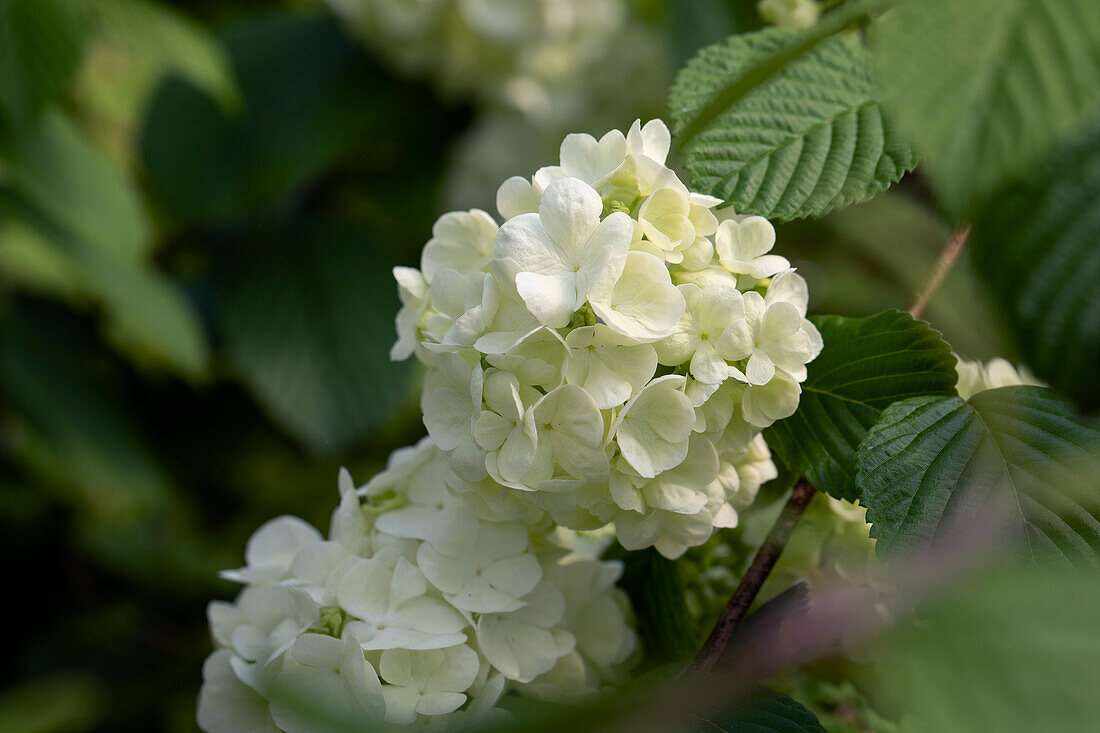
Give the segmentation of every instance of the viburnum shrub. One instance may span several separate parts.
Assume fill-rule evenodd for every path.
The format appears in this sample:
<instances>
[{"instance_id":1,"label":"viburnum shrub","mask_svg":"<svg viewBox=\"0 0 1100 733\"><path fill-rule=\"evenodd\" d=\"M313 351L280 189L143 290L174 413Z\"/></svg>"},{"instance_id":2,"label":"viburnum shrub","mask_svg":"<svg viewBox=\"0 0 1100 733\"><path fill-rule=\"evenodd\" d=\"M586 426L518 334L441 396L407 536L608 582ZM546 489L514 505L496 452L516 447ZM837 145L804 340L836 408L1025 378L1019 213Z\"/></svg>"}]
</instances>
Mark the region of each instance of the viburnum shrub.
<instances>
[{"instance_id":1,"label":"viburnum shrub","mask_svg":"<svg viewBox=\"0 0 1100 733\"><path fill-rule=\"evenodd\" d=\"M987 560L1021 555L1044 569L1068 564L1092 572L1100 560L1100 505L1095 487L1100 428L1045 383L1056 385L1088 409L1097 406L1097 156L1095 23L1025 23L1023 4L851 0L819 17L817 4L767 1L761 10L802 29L742 33L702 50L681 72L668 97L674 131L658 119L601 135L571 134L561 143L559 163L502 182L494 215L476 208L441 215L416 267L394 268L401 304L392 359L417 358L424 368L421 405L428 438L394 453L386 470L358 489L344 472L328 538L300 520L284 516L263 526L247 544L245 567L224 574L246 586L235 602L210 604L210 624L218 648L206 662L197 718L205 731L315 731L506 724L521 698L578 706L646 671L649 694L605 697L598 719L652 722L678 716L728 730L821 730L815 715L788 696L755 686L774 672L851 649ZM911 643L879 667L890 700L912 693L928 730L976 730L996 716L984 702L1014 691L1004 729L1045 730L1049 714L1060 714L1067 730L1087 729L1088 691L1053 713L1042 703L1073 693L1064 669L1091 670L1095 661L1067 642L1091 627L1100 598L1081 592L1030 627L1016 607L1037 602L1025 583L1005 584L909 631ZM928 157L928 186L953 227L939 258L910 308L857 317L807 314L810 291L778 247L772 223L825 214L875 196L917 166L919 149ZM965 247L1029 366L965 361L921 315ZM758 607L753 623L740 626L776 566L802 580ZM779 557L803 515L811 523L819 530L785 568ZM822 547L853 536L856 564L833 562L824 581ZM592 721L552 705L540 709L582 729ZM1051 0L1066 16L1093 18L1077 0ZM667 165L674 137L691 185ZM777 512L750 505L769 481ZM1058 573L1041 581L1061 599ZM938 32L959 20L952 40Z\"/></svg>"},{"instance_id":2,"label":"viburnum shrub","mask_svg":"<svg viewBox=\"0 0 1100 733\"><path fill-rule=\"evenodd\" d=\"M479 503L492 518L591 530L612 522L619 540L628 550L653 546L670 559L707 540L715 528L736 526L738 509L750 503L761 483L777 475L759 431L796 410L807 363L821 350L821 336L805 316L808 296L805 282L773 248L776 233L766 219L714 210L720 200L691 192L665 164L671 136L663 122L654 121L602 136L569 135L562 144L560 165L540 169L530 180L514 177L497 192L501 225L484 211L453 212L440 217L422 254L421 269L396 268L402 303L393 358L415 354L427 367L421 407L431 440L449 457L451 490Z\"/></svg>"}]
</instances>

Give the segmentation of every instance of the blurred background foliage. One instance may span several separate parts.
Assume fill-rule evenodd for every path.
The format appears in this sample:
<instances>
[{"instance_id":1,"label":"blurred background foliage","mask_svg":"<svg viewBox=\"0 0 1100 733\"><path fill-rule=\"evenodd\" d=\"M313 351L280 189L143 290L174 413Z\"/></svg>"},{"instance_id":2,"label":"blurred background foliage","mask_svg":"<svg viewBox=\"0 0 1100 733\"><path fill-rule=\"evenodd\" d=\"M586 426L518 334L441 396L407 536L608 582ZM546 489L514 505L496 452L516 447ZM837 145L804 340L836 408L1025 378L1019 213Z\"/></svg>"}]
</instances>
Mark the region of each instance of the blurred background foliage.
<instances>
[{"instance_id":1,"label":"blurred background foliage","mask_svg":"<svg viewBox=\"0 0 1100 733\"><path fill-rule=\"evenodd\" d=\"M626 128L635 117L662 115L670 75L699 47L762 24L751 1L632 0L630 20L656 40L630 49L649 71L631 83L626 101L542 126L483 100L442 93L429 80L397 69L366 47L322 3L224 0L0 0L0 544L13 566L12 589L27 588L9 603L0 731L191 731L202 660L209 650L204 610L207 600L236 593L216 570L238 566L246 538L263 520L289 512L324 526L336 498L336 468L346 464L360 481L381 467L390 451L422 436L415 374L387 358L398 304L390 268L414 263L436 217L454 203L493 209L492 191L506 176L550 163L563 132ZM778 246L807 275L816 311L858 316L907 303L928 274L949 228L933 212L923 180L913 175L888 194L820 220L781 226ZM956 268L925 315L970 359L1006 353L1000 330L965 267ZM705 616L730 583L719 577L708 592L696 588L691 614ZM746 546L738 535L699 552L738 553ZM839 687L813 694L848 699Z\"/></svg>"}]
</instances>

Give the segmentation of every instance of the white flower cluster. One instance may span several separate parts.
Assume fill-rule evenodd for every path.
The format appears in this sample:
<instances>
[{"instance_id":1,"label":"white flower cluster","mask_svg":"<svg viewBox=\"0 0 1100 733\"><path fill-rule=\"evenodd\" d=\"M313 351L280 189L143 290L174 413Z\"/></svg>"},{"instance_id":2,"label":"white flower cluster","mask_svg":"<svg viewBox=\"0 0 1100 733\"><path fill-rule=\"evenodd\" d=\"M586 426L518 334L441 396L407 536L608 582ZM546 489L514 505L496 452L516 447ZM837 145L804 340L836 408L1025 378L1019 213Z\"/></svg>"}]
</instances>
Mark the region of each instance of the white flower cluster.
<instances>
[{"instance_id":1,"label":"white flower cluster","mask_svg":"<svg viewBox=\"0 0 1100 733\"><path fill-rule=\"evenodd\" d=\"M956 388L959 396L965 399L985 390L1003 387L1024 385L1039 386L1048 386L1039 380L1023 365L1015 367L1004 358L996 357L987 362L967 360L957 356L957 366L958 380Z\"/></svg>"},{"instance_id":2,"label":"white flower cluster","mask_svg":"<svg viewBox=\"0 0 1100 733\"><path fill-rule=\"evenodd\" d=\"M507 714L494 707L507 686L529 696L568 702L591 699L606 682L621 681L637 646L628 599L615 585L622 566L573 549L577 536L549 525L535 532L526 523L481 515L449 492L443 482L450 469L446 457L428 441L394 453L387 470L357 490L345 470L340 473L340 504L333 515L328 540L303 520L286 516L265 524L250 539L245 554L247 566L223 575L246 586L234 603L210 603L209 621L218 649L206 661L198 712L199 725L208 733L313 732L356 729L373 723L440 725Z\"/></svg>"},{"instance_id":3,"label":"white flower cluster","mask_svg":"<svg viewBox=\"0 0 1100 733\"><path fill-rule=\"evenodd\" d=\"M773 227L760 216L715 215L719 199L691 192L665 164L671 138L667 126L657 120L602 136L570 135L562 142L560 165L540 169L530 180L513 176L499 188L497 202L503 225L481 210L443 214L423 251L420 269L395 268L403 308L397 318L398 339L390 355L401 360L414 353L428 367L422 398L423 420L434 443L447 453L453 473L451 488L486 507L497 519L538 522L547 516L557 525L588 530L613 523L620 543L629 550L653 546L670 559L707 540L715 528L735 526L738 511L776 471L759 431L796 411L807 364L821 351L821 337L806 317L807 285L783 257L769 253L776 239Z\"/></svg>"},{"instance_id":4,"label":"white flower cluster","mask_svg":"<svg viewBox=\"0 0 1100 733\"><path fill-rule=\"evenodd\" d=\"M488 102L539 117L569 115L577 102L574 91L586 87L585 75L600 66L621 34L633 32L625 0L397 0L327 0L328 4L371 46L407 72L432 77L446 93L479 97Z\"/></svg>"}]
</instances>

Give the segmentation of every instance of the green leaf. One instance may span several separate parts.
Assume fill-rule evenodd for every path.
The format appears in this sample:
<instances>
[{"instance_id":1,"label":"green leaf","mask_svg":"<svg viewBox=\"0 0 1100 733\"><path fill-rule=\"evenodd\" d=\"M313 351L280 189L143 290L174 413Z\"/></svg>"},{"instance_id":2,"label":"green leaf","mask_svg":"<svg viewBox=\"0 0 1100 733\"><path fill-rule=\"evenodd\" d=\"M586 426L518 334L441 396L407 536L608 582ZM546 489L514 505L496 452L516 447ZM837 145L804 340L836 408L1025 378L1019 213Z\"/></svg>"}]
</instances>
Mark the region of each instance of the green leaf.
<instances>
[{"instance_id":1,"label":"green leaf","mask_svg":"<svg viewBox=\"0 0 1100 733\"><path fill-rule=\"evenodd\" d=\"M101 520L126 522L161 512L171 505L170 480L139 425L133 422L133 412L119 399L114 385L93 377L90 361L78 347L80 336L54 328L52 323L15 310L5 321L0 347L0 390L21 420L9 438L14 455L25 468L61 493L86 514Z\"/></svg>"},{"instance_id":2,"label":"green leaf","mask_svg":"<svg viewBox=\"0 0 1100 733\"><path fill-rule=\"evenodd\" d=\"M378 251L369 245L362 231L345 224L307 218L232 234L233 240L217 243L212 263L214 306L229 357L247 388L278 423L317 452L331 453L362 441L398 404L404 393L406 367L389 361L388 352L393 340L393 319L398 305L390 269Z\"/></svg>"},{"instance_id":3,"label":"green leaf","mask_svg":"<svg viewBox=\"0 0 1100 733\"><path fill-rule=\"evenodd\" d=\"M80 60L83 30L71 4L60 0L0 0L0 122L5 116L19 128L31 123L47 105L61 97Z\"/></svg>"},{"instance_id":4,"label":"green leaf","mask_svg":"<svg viewBox=\"0 0 1100 733\"><path fill-rule=\"evenodd\" d=\"M142 155L151 177L151 186L169 212L182 221L222 223L263 210L302 187L356 148L369 143L380 144L382 134L368 128L372 116L400 105L375 94L370 75L372 69L362 50L342 34L333 19L281 12L253 18L230 27L223 35L244 98L245 112L230 117L200 90L179 80L169 80L154 95L143 132Z\"/></svg>"},{"instance_id":5,"label":"green leaf","mask_svg":"<svg viewBox=\"0 0 1100 733\"><path fill-rule=\"evenodd\" d=\"M899 311L887 311L865 318L822 316L811 318L823 337L824 347L820 355L810 363L798 410L792 417L782 420L764 432L768 443L794 471L807 477L816 488L841 499L856 500L860 497L855 481L855 451L865 434L891 402L919 395L952 395L957 378L954 355L939 334L927 324Z\"/></svg>"},{"instance_id":6,"label":"green leaf","mask_svg":"<svg viewBox=\"0 0 1100 733\"><path fill-rule=\"evenodd\" d=\"M700 733L719 731L727 733L826 733L812 712L788 695L766 688L761 688L738 701L733 708L716 720L700 719L694 730Z\"/></svg>"},{"instance_id":7,"label":"green leaf","mask_svg":"<svg viewBox=\"0 0 1100 733\"><path fill-rule=\"evenodd\" d=\"M151 226L133 182L110 158L95 147L72 121L58 112L49 112L35 128L14 138L9 148L0 152L5 159L7 175L0 185L10 187L27 207L97 251L130 262L137 262L147 255L152 245Z\"/></svg>"},{"instance_id":8,"label":"green leaf","mask_svg":"<svg viewBox=\"0 0 1100 733\"><path fill-rule=\"evenodd\" d=\"M148 86L166 74L174 74L188 81L214 98L227 110L232 110L240 104L240 92L234 79L228 55L220 43L201 26L165 5L144 0L82 0L81 9L87 16L92 33L98 36L96 40L104 41L127 54L127 72L141 74Z\"/></svg>"},{"instance_id":9,"label":"green leaf","mask_svg":"<svg viewBox=\"0 0 1100 733\"><path fill-rule=\"evenodd\" d=\"M907 625L886 639L873 651L876 672L885 686L884 692L904 705L909 714L902 728L913 733L972 733L979 730L1006 733L1094 730L1100 717L1100 698L1096 694L1096 667L1100 654L1100 636L1096 632L1096 621L1100 616L1100 576L1031 565L999 568L993 573L967 580L954 593L922 609L918 623Z\"/></svg>"},{"instance_id":10,"label":"green leaf","mask_svg":"<svg viewBox=\"0 0 1100 733\"><path fill-rule=\"evenodd\" d=\"M654 549L627 552L615 545L616 552L608 557L623 561L624 571L618 585L630 596L632 607L638 618L638 630L646 656L646 667L689 660L698 650L699 637L686 601L686 594L678 563L663 557Z\"/></svg>"},{"instance_id":11,"label":"green leaf","mask_svg":"<svg viewBox=\"0 0 1100 733\"><path fill-rule=\"evenodd\" d=\"M1017 386L983 391L966 401L958 397L922 397L901 401L886 410L859 447L857 480L879 552L887 556L932 545L953 531L964 531L970 522L991 516L993 511L1006 511L1014 529L1018 529L1031 555L1037 558L1055 557L1097 566L1100 547L1100 506L1094 486L1100 453L1100 431L1095 423L1078 418L1072 406L1047 389Z\"/></svg>"},{"instance_id":12,"label":"green leaf","mask_svg":"<svg viewBox=\"0 0 1100 733\"><path fill-rule=\"evenodd\" d=\"M976 269L1000 305L1023 356L1038 375L1091 410L1100 404L1100 311L1100 246L1100 208L1095 204L1100 198L1100 124L1023 179L1001 191L976 221L970 244Z\"/></svg>"},{"instance_id":13,"label":"green leaf","mask_svg":"<svg viewBox=\"0 0 1100 733\"><path fill-rule=\"evenodd\" d=\"M834 209L867 199L887 188L915 165L916 159L907 142L899 136L892 121L883 114L871 81L865 52L850 39L832 38L796 59L726 109L688 143L686 165L692 177L693 188L723 198L739 211L783 220L822 215ZM799 39L798 33L776 29L739 35L705 49L681 71L668 99L679 135L731 79L748 77L756 67Z\"/></svg>"},{"instance_id":14,"label":"green leaf","mask_svg":"<svg viewBox=\"0 0 1100 733\"><path fill-rule=\"evenodd\" d=\"M954 213L964 213L1009 178L1023 175L1048 148L1078 131L1100 110L1100 4L1093 0L912 0L901 4L872 28L871 41L878 79L888 99L888 108L897 114L927 160L941 199Z\"/></svg>"},{"instance_id":15,"label":"green leaf","mask_svg":"<svg viewBox=\"0 0 1100 733\"><path fill-rule=\"evenodd\" d=\"M34 130L18 137L7 155L8 163L6 185L0 183L0 195L7 189L14 200L18 218L33 225L41 235L33 242L47 262L61 260L68 263L67 271L82 296L103 307L108 336L141 360L155 362L192 376L204 373L209 357L205 334L196 314L175 284L148 264L151 245L151 226L131 181L113 162L94 147L71 121L57 113L48 113Z\"/></svg>"}]
</instances>

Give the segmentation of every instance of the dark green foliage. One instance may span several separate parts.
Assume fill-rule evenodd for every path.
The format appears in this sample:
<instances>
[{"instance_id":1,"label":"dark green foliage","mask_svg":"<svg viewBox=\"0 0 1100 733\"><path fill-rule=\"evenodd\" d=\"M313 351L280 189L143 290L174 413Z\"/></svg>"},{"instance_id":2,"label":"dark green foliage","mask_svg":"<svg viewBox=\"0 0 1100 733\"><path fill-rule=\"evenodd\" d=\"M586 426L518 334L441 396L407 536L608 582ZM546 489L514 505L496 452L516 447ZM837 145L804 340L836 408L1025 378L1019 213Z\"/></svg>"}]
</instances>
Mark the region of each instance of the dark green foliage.
<instances>
[{"instance_id":1,"label":"dark green foliage","mask_svg":"<svg viewBox=\"0 0 1100 733\"><path fill-rule=\"evenodd\" d=\"M1094 125L1088 133L1014 184L1007 186L977 219L972 236L972 248L976 270L998 302L1011 327L1021 354L1038 375L1091 410L1100 404L1100 291L1100 205L1100 125Z\"/></svg>"},{"instance_id":2,"label":"dark green foliage","mask_svg":"<svg viewBox=\"0 0 1100 733\"><path fill-rule=\"evenodd\" d=\"M696 628L687 605L684 584L676 561L666 559L654 549L626 552L618 548L610 554L609 559L622 559L624 571L619 583L629 596L638 620L638 630L646 656L646 667L658 666L662 664L687 661L697 652L699 640Z\"/></svg>"},{"instance_id":3,"label":"dark green foliage","mask_svg":"<svg viewBox=\"0 0 1100 733\"><path fill-rule=\"evenodd\" d=\"M223 332L227 354L243 382L275 420L315 451L329 453L352 447L387 417L405 394L405 365L391 365L388 355L397 303L387 255L373 246L363 229L318 218L270 225L236 233L217 247L212 265L214 310Z\"/></svg>"},{"instance_id":4,"label":"dark green foliage","mask_svg":"<svg viewBox=\"0 0 1100 733\"><path fill-rule=\"evenodd\" d=\"M885 556L921 550L946 538L959 543L973 533L999 533L1002 517L1021 538L1030 554L1038 560L1063 559L1087 565L1100 566L1100 504L1096 490L1097 469L1100 465L1100 428L1078 417L1072 406L1046 389L1033 387L1006 387L977 393L967 402L958 397L921 397L900 401L886 410L859 447L857 481L879 553Z\"/></svg>"},{"instance_id":5,"label":"dark green foliage","mask_svg":"<svg viewBox=\"0 0 1100 733\"><path fill-rule=\"evenodd\" d=\"M824 350L810 365L797 413L764 431L769 444L796 473L806 476L816 488L837 497L854 501L860 497L855 482L855 451L866 432L892 402L917 395L953 394L956 380L955 361L950 348L928 324L899 311L888 311L865 318L822 316L812 319L824 339Z\"/></svg>"},{"instance_id":6,"label":"dark green foliage","mask_svg":"<svg viewBox=\"0 0 1100 733\"><path fill-rule=\"evenodd\" d=\"M722 731L728 733L824 733L825 729L820 724L814 714L790 696L767 688L762 688L739 700L731 710L716 720L701 720L694 729L700 733L707 731Z\"/></svg>"},{"instance_id":7,"label":"dark green foliage","mask_svg":"<svg viewBox=\"0 0 1100 733\"><path fill-rule=\"evenodd\" d=\"M73 6L63 0L0 0L0 133L5 122L14 127L30 125L45 108L63 95L70 78L76 71L81 55L83 28Z\"/></svg>"}]
</instances>

